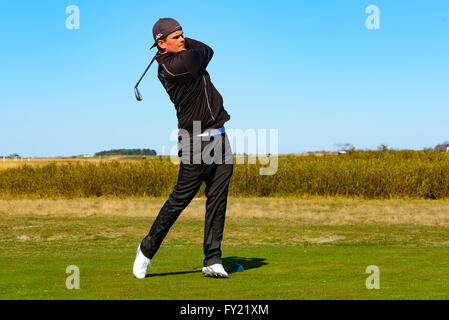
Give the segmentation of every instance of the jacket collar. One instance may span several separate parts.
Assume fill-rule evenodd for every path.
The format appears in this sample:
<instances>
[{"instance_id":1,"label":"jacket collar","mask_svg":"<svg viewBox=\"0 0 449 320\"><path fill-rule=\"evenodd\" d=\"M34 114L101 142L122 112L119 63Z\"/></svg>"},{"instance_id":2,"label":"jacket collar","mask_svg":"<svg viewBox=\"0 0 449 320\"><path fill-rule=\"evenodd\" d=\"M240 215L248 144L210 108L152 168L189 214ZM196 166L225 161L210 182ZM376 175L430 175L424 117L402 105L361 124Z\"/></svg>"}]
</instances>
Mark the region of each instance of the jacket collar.
<instances>
[{"instance_id":1,"label":"jacket collar","mask_svg":"<svg viewBox=\"0 0 449 320\"><path fill-rule=\"evenodd\" d=\"M173 53L159 54L159 53L156 55L156 59L158 62L168 58L173 57L177 55L177 53Z\"/></svg>"}]
</instances>

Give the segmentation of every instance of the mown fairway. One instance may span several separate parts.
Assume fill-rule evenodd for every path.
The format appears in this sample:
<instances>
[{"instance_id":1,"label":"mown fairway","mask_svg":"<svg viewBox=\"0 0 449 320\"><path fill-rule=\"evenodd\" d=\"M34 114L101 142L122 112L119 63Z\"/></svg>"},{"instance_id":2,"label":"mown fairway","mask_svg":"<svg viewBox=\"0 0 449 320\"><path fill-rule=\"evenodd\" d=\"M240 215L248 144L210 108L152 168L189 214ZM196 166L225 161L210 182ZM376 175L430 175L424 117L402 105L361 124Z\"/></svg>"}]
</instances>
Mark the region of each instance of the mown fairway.
<instances>
[{"instance_id":1,"label":"mown fairway","mask_svg":"<svg viewBox=\"0 0 449 320\"><path fill-rule=\"evenodd\" d=\"M149 277L143 280L134 279L131 272L136 247L147 231L165 199L144 199L18 200L0 201L0 299L449 299L449 201L362 200L313 198L308 199L230 198L223 247L225 267L237 262L246 267L244 272L231 274L230 279L212 279L201 276L203 219L205 199L197 198L190 205L175 224L152 263ZM380 290L367 290L364 284L368 276L365 271L370 264L380 268ZM65 272L68 265L77 265L80 270L80 290L68 290L65 285L68 276Z\"/></svg>"}]
</instances>

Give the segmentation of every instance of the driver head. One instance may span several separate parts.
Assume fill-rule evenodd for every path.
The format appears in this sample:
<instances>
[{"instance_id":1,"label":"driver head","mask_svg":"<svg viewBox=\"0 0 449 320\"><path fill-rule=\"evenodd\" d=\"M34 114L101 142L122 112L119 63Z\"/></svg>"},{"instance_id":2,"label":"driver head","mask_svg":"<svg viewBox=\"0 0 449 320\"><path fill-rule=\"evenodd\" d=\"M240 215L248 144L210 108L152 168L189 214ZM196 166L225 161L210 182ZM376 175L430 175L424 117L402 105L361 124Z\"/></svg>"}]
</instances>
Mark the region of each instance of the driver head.
<instances>
[{"instance_id":1,"label":"driver head","mask_svg":"<svg viewBox=\"0 0 449 320\"><path fill-rule=\"evenodd\" d=\"M143 99L137 87L135 87L134 90L136 99L139 101L142 101Z\"/></svg>"}]
</instances>

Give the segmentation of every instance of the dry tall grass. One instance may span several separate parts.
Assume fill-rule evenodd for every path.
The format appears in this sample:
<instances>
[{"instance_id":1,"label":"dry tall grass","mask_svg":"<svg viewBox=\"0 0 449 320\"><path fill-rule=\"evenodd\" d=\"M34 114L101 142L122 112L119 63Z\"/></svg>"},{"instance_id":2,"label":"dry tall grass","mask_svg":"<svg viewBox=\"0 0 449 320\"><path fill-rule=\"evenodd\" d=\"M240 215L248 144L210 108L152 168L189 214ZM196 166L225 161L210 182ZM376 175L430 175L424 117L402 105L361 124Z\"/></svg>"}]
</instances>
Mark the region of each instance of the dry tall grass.
<instances>
[{"instance_id":1,"label":"dry tall grass","mask_svg":"<svg viewBox=\"0 0 449 320\"><path fill-rule=\"evenodd\" d=\"M75 158L24 158L16 159L4 158L0 157L0 170L23 167L24 165L29 166L35 168L41 168L50 164L55 164L59 166L63 165L72 164L95 164L106 163L114 161L126 162L133 161L145 161L141 156L110 156L101 158L97 157L91 157L83 158L79 157ZM162 156L146 156L146 159L151 160L162 158L164 159L169 158Z\"/></svg>"},{"instance_id":2,"label":"dry tall grass","mask_svg":"<svg viewBox=\"0 0 449 320\"><path fill-rule=\"evenodd\" d=\"M367 199L449 199L449 154L441 152L431 151L420 152L414 151L361 152L355 151L342 155L280 156L276 174L269 176L260 175L260 169L267 166L260 164L236 164L228 193L237 197L272 197L333 196L356 197ZM53 162L43 166L32 166L27 164L19 167L0 170L0 197L63 198L96 197L108 196L113 197L167 197L176 183L179 166L172 163L168 157L155 157L151 159L137 161L125 160L100 161L92 160L57 163ZM204 184L198 195L204 196Z\"/></svg>"},{"instance_id":3,"label":"dry tall grass","mask_svg":"<svg viewBox=\"0 0 449 320\"><path fill-rule=\"evenodd\" d=\"M228 219L258 219L283 221L314 225L401 225L434 226L449 227L449 201L415 200L411 201L401 200L366 200L340 199L326 199L322 198L308 199L249 198L232 198L228 199L227 215ZM0 217L5 215L61 217L90 217L94 216L105 217L144 217L155 218L165 201L164 199L113 199L37 200L21 199L19 200L0 200ZM195 198L181 214L180 219L204 219L206 198Z\"/></svg>"}]
</instances>

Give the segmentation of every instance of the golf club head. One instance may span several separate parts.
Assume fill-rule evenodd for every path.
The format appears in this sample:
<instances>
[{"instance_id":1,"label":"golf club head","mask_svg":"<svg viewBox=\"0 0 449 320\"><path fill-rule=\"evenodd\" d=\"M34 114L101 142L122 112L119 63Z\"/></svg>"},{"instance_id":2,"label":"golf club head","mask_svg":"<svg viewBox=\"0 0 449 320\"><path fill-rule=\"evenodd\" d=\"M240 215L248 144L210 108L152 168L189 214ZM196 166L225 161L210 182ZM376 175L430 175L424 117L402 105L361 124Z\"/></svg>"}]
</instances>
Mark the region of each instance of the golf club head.
<instances>
[{"instance_id":1,"label":"golf club head","mask_svg":"<svg viewBox=\"0 0 449 320\"><path fill-rule=\"evenodd\" d=\"M137 87L135 87L134 90L136 99L139 101L142 101L143 99Z\"/></svg>"}]
</instances>

